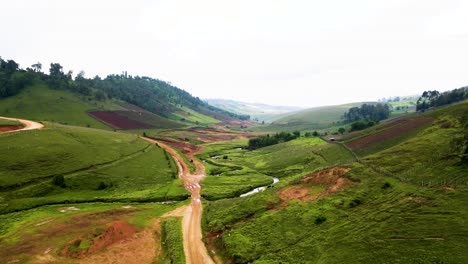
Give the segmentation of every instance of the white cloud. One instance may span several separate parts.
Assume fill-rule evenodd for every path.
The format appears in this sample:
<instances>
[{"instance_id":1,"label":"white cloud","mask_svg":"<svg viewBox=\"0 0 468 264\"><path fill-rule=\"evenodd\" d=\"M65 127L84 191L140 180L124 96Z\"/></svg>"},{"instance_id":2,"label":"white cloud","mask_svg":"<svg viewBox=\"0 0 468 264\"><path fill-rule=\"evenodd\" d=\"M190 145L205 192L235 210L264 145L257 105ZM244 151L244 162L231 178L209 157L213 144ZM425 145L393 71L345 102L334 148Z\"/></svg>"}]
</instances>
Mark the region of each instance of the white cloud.
<instances>
[{"instance_id":1,"label":"white cloud","mask_svg":"<svg viewBox=\"0 0 468 264\"><path fill-rule=\"evenodd\" d=\"M3 1L1 22L0 34L2 38L0 55L5 58L13 58L25 67L39 61L44 63L57 62L74 71L85 70L88 76L116 73L126 70L133 74L146 75L166 80L200 97L228 98L268 103L310 106L376 99L385 96L421 93L425 89L449 89L468 84L464 63L468 60L468 15L468 4L464 1L424 1L420 0L372 1L276 1L272 0L238 1L203 0L139 1Z\"/></svg>"}]
</instances>

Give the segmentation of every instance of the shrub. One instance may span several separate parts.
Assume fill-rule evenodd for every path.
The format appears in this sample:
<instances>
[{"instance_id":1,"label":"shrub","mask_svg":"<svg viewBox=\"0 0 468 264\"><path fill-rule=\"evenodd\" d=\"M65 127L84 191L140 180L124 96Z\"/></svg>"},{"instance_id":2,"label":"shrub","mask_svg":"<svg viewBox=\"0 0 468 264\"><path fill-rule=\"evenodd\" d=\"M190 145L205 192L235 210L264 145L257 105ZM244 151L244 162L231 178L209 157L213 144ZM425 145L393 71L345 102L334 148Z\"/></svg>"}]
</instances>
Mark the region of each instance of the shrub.
<instances>
[{"instance_id":1,"label":"shrub","mask_svg":"<svg viewBox=\"0 0 468 264\"><path fill-rule=\"evenodd\" d=\"M65 187L65 180L63 175L55 175L53 178L52 183L57 186L64 187Z\"/></svg>"},{"instance_id":2,"label":"shrub","mask_svg":"<svg viewBox=\"0 0 468 264\"><path fill-rule=\"evenodd\" d=\"M387 182L385 182L381 188L384 189L390 188L391 186L391 184Z\"/></svg>"},{"instance_id":3,"label":"shrub","mask_svg":"<svg viewBox=\"0 0 468 264\"><path fill-rule=\"evenodd\" d=\"M317 225L321 224L327 220L326 217L322 216L320 216L316 218L314 222L316 225Z\"/></svg>"},{"instance_id":4,"label":"shrub","mask_svg":"<svg viewBox=\"0 0 468 264\"><path fill-rule=\"evenodd\" d=\"M107 188L109 186L105 185L107 184L101 181L99 184L97 189L99 190L103 190Z\"/></svg>"}]
</instances>

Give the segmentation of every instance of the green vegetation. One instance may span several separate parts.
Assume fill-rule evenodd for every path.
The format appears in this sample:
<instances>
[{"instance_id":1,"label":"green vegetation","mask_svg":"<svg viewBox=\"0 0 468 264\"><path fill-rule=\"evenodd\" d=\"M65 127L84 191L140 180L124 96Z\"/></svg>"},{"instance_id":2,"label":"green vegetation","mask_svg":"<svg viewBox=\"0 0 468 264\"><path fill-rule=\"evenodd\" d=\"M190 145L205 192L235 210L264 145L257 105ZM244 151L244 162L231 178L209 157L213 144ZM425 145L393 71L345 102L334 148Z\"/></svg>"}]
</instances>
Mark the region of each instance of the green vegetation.
<instances>
[{"instance_id":1,"label":"green vegetation","mask_svg":"<svg viewBox=\"0 0 468 264\"><path fill-rule=\"evenodd\" d=\"M223 198L236 197L253 189L260 186L265 186L272 183L272 177L281 179L301 173L314 171L317 167L324 167L335 163L346 162L353 159L353 156L341 146L337 144L328 144L320 138L297 138L297 139L251 151L246 150L246 140L227 142L216 144L211 144L204 147L204 151L197 155L199 159L205 161L208 176L202 183L202 196L209 200L214 200ZM228 155L227 159L221 158Z\"/></svg>"},{"instance_id":2,"label":"green vegetation","mask_svg":"<svg viewBox=\"0 0 468 264\"><path fill-rule=\"evenodd\" d=\"M350 132L355 131L357 131L365 129L371 127L375 125L375 122L373 121L364 122L362 121L356 121L351 124L351 127ZM344 132L344 127L343 130L340 131Z\"/></svg>"},{"instance_id":3,"label":"green vegetation","mask_svg":"<svg viewBox=\"0 0 468 264\"><path fill-rule=\"evenodd\" d=\"M28 210L0 215L0 247L5 250L0 251L0 259L4 260L8 257L13 257L24 262L36 257L34 252L31 252L30 247L37 248L42 252L43 248L60 248L64 246L69 242L77 238L83 238L77 246L77 249L85 249L90 246L90 242L95 236L103 233L106 229L106 224L113 221L125 221L132 225L140 228L151 227L155 220L167 212L173 210L181 205L181 203L162 204L154 203L138 204L140 203L103 203L96 202L92 203L87 203L60 205L48 205ZM25 250L22 243L28 243L29 248ZM49 232L55 232L52 237ZM73 210L67 210L67 208L73 208Z\"/></svg>"},{"instance_id":4,"label":"green vegetation","mask_svg":"<svg viewBox=\"0 0 468 264\"><path fill-rule=\"evenodd\" d=\"M258 131L263 131L272 132L281 131L292 132L296 130L302 131L316 129L323 129L341 121L341 118L346 111L352 107L359 106L363 103L353 103L341 105L318 107L307 109L287 115L277 120L273 121L273 123L267 126L263 126L254 128L251 130Z\"/></svg>"},{"instance_id":5,"label":"green vegetation","mask_svg":"<svg viewBox=\"0 0 468 264\"><path fill-rule=\"evenodd\" d=\"M292 133L283 132L277 133L272 136L268 135L250 139L248 143L248 149L253 150L264 147L277 144L281 142L286 142L297 138L301 135L299 131L296 131Z\"/></svg>"},{"instance_id":6,"label":"green vegetation","mask_svg":"<svg viewBox=\"0 0 468 264\"><path fill-rule=\"evenodd\" d=\"M432 91L424 91L420 98L418 99L416 109L418 111L424 111L429 108L433 107L437 107L462 101L468 98L468 87L463 87L442 93L441 93L436 90Z\"/></svg>"},{"instance_id":7,"label":"green vegetation","mask_svg":"<svg viewBox=\"0 0 468 264\"><path fill-rule=\"evenodd\" d=\"M18 121L14 120L10 120L2 119L0 117L0 126L16 126L23 125Z\"/></svg>"},{"instance_id":8,"label":"green vegetation","mask_svg":"<svg viewBox=\"0 0 468 264\"><path fill-rule=\"evenodd\" d=\"M378 103L374 105L370 104L364 104L359 107L351 107L348 111L344 113L343 118L344 123L349 123L359 121L368 121L377 122L388 118L390 114L390 107L386 104L382 104Z\"/></svg>"},{"instance_id":9,"label":"green vegetation","mask_svg":"<svg viewBox=\"0 0 468 264\"><path fill-rule=\"evenodd\" d=\"M2 213L31 208L46 204L56 204L70 202L111 201L149 201L182 200L188 196L181 180L177 178L177 168L173 160L166 158L165 152L157 146L148 143L133 136L118 133L92 129L62 126L57 126L47 123L45 129L34 131L0 135L0 144L4 145L8 151L0 153L4 165L0 169L0 209ZM22 157L21 161L16 157Z\"/></svg>"},{"instance_id":10,"label":"green vegetation","mask_svg":"<svg viewBox=\"0 0 468 264\"><path fill-rule=\"evenodd\" d=\"M179 264L185 263L185 257L183 245L182 228L182 223L181 218L168 218L163 220L161 224L162 228L161 237L161 243L163 244L163 248L165 252L166 257L170 263L181 263Z\"/></svg>"},{"instance_id":11,"label":"green vegetation","mask_svg":"<svg viewBox=\"0 0 468 264\"><path fill-rule=\"evenodd\" d=\"M467 243L468 226L464 224L468 214L464 209L468 204L467 194L468 168L462 161L463 156L452 142L466 133L463 121L468 111L466 103L427 113L437 118L432 126L423 128L419 132L400 138L401 142L360 161L347 164L352 169L344 176L352 182L349 186L332 195L311 201L285 200L278 194L290 186L297 186L298 180L312 171L325 167L326 163L317 163L288 174L277 184L261 193L246 197L211 201L205 206L204 229L207 233L220 234L213 244L225 260L237 263L308 263L363 263L392 261L406 263L463 263L468 261L468 255L464 249ZM265 165L261 162L270 159L276 162L286 159L276 170L297 164L300 159L291 157L295 152L290 149L287 156L281 149L290 148L292 143L300 144L305 149L303 140L310 140L303 138L257 150L256 157L241 158L245 165L249 159L256 162L251 164L253 168L270 167L272 163ZM218 147L217 155L228 154L231 163L240 158L227 148ZM314 147L321 148L338 145L322 144ZM325 157L323 150L314 149ZM270 152L260 154L264 149Z\"/></svg>"}]
</instances>

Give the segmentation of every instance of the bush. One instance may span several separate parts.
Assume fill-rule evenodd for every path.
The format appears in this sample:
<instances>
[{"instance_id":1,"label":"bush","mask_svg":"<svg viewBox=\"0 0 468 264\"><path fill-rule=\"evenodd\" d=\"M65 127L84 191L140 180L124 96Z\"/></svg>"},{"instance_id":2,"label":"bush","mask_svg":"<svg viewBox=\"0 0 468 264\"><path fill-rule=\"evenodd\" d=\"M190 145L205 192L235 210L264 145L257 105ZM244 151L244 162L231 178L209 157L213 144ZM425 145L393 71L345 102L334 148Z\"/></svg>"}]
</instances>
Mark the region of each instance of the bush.
<instances>
[{"instance_id":1,"label":"bush","mask_svg":"<svg viewBox=\"0 0 468 264\"><path fill-rule=\"evenodd\" d=\"M99 190L103 190L107 188L108 187L107 184L101 181L99 184L97 189Z\"/></svg>"},{"instance_id":2,"label":"bush","mask_svg":"<svg viewBox=\"0 0 468 264\"><path fill-rule=\"evenodd\" d=\"M387 182L385 182L381 188L383 189L387 189L391 187L391 184Z\"/></svg>"},{"instance_id":3,"label":"bush","mask_svg":"<svg viewBox=\"0 0 468 264\"><path fill-rule=\"evenodd\" d=\"M55 175L53 178L52 183L57 186L64 187L65 187L65 180L63 175Z\"/></svg>"},{"instance_id":4,"label":"bush","mask_svg":"<svg viewBox=\"0 0 468 264\"><path fill-rule=\"evenodd\" d=\"M316 218L314 222L316 225L317 225L321 224L327 220L326 217L322 216L320 216Z\"/></svg>"},{"instance_id":5,"label":"bush","mask_svg":"<svg viewBox=\"0 0 468 264\"><path fill-rule=\"evenodd\" d=\"M361 204L361 200L357 199L353 199L350 203L349 205L351 209L352 208L355 207Z\"/></svg>"}]
</instances>

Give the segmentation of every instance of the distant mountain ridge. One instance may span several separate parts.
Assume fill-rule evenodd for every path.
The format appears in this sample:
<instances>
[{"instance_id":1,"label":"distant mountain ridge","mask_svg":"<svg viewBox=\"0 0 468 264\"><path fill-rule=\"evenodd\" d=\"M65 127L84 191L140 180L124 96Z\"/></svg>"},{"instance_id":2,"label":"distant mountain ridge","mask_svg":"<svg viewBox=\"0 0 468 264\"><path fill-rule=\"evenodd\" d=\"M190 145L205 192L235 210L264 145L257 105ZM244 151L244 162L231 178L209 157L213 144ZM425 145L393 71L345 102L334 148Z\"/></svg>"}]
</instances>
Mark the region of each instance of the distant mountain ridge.
<instances>
[{"instance_id":1,"label":"distant mountain ridge","mask_svg":"<svg viewBox=\"0 0 468 264\"><path fill-rule=\"evenodd\" d=\"M250 115L251 118L260 121L271 122L283 114L290 113L304 109L304 108L292 106L277 106L261 103L251 103L232 100L226 99L205 99L205 102L209 103L209 104L221 109L241 115Z\"/></svg>"}]
</instances>

